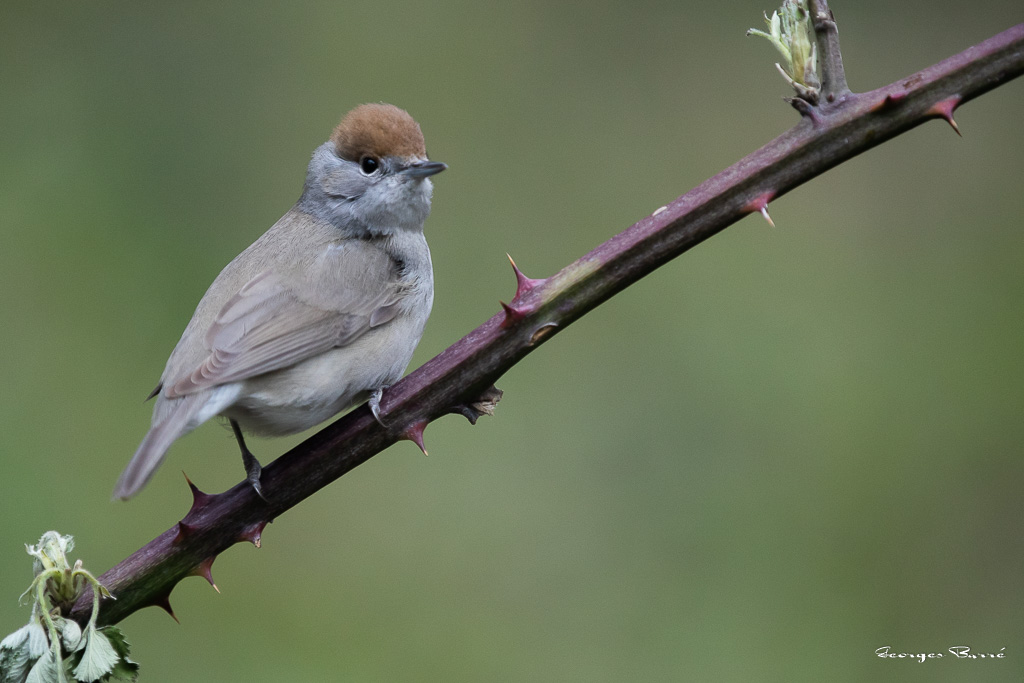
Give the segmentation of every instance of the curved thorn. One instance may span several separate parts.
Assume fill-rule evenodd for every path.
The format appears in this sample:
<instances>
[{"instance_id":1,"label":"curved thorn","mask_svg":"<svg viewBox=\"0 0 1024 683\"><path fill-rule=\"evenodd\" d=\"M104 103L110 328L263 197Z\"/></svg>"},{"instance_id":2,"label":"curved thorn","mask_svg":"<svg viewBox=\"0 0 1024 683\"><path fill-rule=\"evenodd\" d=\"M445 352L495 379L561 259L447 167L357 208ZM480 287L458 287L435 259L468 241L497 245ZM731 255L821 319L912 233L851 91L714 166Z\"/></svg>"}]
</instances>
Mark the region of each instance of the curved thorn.
<instances>
[{"instance_id":1,"label":"curved thorn","mask_svg":"<svg viewBox=\"0 0 1024 683\"><path fill-rule=\"evenodd\" d=\"M523 274L509 253L505 253L513 269L517 282L517 288L516 293L513 298L513 301L519 298L546 280L529 278Z\"/></svg>"},{"instance_id":2,"label":"curved thorn","mask_svg":"<svg viewBox=\"0 0 1024 683\"><path fill-rule=\"evenodd\" d=\"M499 302L504 310L505 316L501 324L502 328L507 329L526 316L527 311L521 308L513 306L504 302Z\"/></svg>"},{"instance_id":3,"label":"curved thorn","mask_svg":"<svg viewBox=\"0 0 1024 683\"><path fill-rule=\"evenodd\" d=\"M169 601L169 593L160 597L151 604L162 609L180 625L180 622L173 610Z\"/></svg>"},{"instance_id":4,"label":"curved thorn","mask_svg":"<svg viewBox=\"0 0 1024 683\"><path fill-rule=\"evenodd\" d=\"M962 98L955 95L935 103L926 113L943 119L948 122L955 132L962 137L962 134L953 116L953 112L960 103Z\"/></svg>"},{"instance_id":5,"label":"curved thorn","mask_svg":"<svg viewBox=\"0 0 1024 683\"><path fill-rule=\"evenodd\" d=\"M251 543L257 548L261 548L261 535L263 531L268 523L268 521L261 521L247 527L240 533L240 541L247 541Z\"/></svg>"},{"instance_id":6,"label":"curved thorn","mask_svg":"<svg viewBox=\"0 0 1024 683\"><path fill-rule=\"evenodd\" d=\"M744 210L750 213L757 212L763 216L770 226L776 227L767 210L768 204L775 196L774 192L770 191L761 194L754 198L744 206Z\"/></svg>"},{"instance_id":7,"label":"curved thorn","mask_svg":"<svg viewBox=\"0 0 1024 683\"><path fill-rule=\"evenodd\" d=\"M175 544L179 544L192 535L193 535L197 528L195 525L188 524L181 519L177 524L177 532L173 542Z\"/></svg>"},{"instance_id":8,"label":"curved thorn","mask_svg":"<svg viewBox=\"0 0 1024 683\"><path fill-rule=\"evenodd\" d=\"M193 502L190 508L189 513L185 516L187 517L194 512L206 506L215 497L202 491L189 479L189 477L183 471L182 473L186 480L193 496Z\"/></svg>"},{"instance_id":9,"label":"curved thorn","mask_svg":"<svg viewBox=\"0 0 1024 683\"><path fill-rule=\"evenodd\" d=\"M219 593L221 592L213 580L212 573L212 565L216 557L217 556L211 556L200 563L193 572L193 575L200 576L208 581L211 586Z\"/></svg>"},{"instance_id":10,"label":"curved thorn","mask_svg":"<svg viewBox=\"0 0 1024 683\"><path fill-rule=\"evenodd\" d=\"M425 428L428 423L425 419L412 424L402 432L401 438L411 441L417 445L424 455L428 455L427 450L425 449L423 436Z\"/></svg>"},{"instance_id":11,"label":"curved thorn","mask_svg":"<svg viewBox=\"0 0 1024 683\"><path fill-rule=\"evenodd\" d=\"M871 111L874 112L893 107L901 101L906 98L906 91L896 91L888 94L880 101L871 107Z\"/></svg>"}]
</instances>

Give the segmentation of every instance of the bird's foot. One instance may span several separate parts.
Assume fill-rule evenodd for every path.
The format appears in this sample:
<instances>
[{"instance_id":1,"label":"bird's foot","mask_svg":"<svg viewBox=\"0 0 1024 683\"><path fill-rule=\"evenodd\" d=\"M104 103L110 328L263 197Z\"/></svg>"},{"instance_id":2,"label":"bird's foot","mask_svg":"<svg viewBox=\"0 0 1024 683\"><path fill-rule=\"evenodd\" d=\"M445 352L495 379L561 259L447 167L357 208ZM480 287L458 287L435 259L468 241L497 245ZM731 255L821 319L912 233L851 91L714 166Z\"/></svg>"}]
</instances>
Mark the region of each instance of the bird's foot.
<instances>
[{"instance_id":1,"label":"bird's foot","mask_svg":"<svg viewBox=\"0 0 1024 683\"><path fill-rule=\"evenodd\" d=\"M246 449L242 451L242 457L248 481L260 498L267 502L262 490L260 479L262 467L258 460Z\"/></svg>"},{"instance_id":2,"label":"bird's foot","mask_svg":"<svg viewBox=\"0 0 1024 683\"><path fill-rule=\"evenodd\" d=\"M229 419L230 424L241 452L244 466L247 476L247 480L261 499L267 502L263 494L260 479L262 468L261 464L249 450L246 445L242 433L241 428L237 421L233 419Z\"/></svg>"},{"instance_id":3,"label":"bird's foot","mask_svg":"<svg viewBox=\"0 0 1024 683\"><path fill-rule=\"evenodd\" d=\"M369 407L376 421L387 430L387 426L380 417L380 403L384 389L388 388L387 386L383 386L376 389L372 392L368 402Z\"/></svg>"}]
</instances>

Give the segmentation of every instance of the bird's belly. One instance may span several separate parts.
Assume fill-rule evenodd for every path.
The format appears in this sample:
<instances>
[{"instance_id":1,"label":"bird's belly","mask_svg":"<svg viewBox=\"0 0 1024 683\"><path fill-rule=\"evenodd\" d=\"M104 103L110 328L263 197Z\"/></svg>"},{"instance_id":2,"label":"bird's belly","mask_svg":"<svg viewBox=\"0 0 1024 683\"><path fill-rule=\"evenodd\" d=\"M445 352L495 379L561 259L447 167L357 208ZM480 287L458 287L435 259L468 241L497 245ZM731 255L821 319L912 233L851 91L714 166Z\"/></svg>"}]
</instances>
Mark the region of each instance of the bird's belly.
<instances>
[{"instance_id":1,"label":"bird's belly","mask_svg":"<svg viewBox=\"0 0 1024 683\"><path fill-rule=\"evenodd\" d=\"M293 366L246 380L240 397L222 414L237 421L244 431L258 435L279 436L297 433L321 423L349 407L366 400L374 389L394 383L401 377L411 358L412 349L390 347L371 332L348 346L332 350Z\"/></svg>"}]
</instances>

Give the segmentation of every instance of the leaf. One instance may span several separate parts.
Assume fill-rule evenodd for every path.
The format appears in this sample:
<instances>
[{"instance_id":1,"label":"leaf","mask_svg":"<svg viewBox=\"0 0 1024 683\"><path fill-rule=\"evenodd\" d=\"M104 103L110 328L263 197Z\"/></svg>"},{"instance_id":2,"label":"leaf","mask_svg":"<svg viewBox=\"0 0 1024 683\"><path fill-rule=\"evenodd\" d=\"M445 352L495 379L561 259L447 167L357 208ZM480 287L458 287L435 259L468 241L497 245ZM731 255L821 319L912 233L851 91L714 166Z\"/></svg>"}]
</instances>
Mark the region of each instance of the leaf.
<instances>
[{"instance_id":1,"label":"leaf","mask_svg":"<svg viewBox=\"0 0 1024 683\"><path fill-rule=\"evenodd\" d=\"M0 641L0 683L23 683L27 675L32 659L29 646L30 634L32 623L30 623Z\"/></svg>"},{"instance_id":2,"label":"leaf","mask_svg":"<svg viewBox=\"0 0 1024 683\"><path fill-rule=\"evenodd\" d=\"M29 639L28 641L30 657L34 659L41 657L46 652L50 652L50 644L45 630L41 623L35 620L26 627L29 629Z\"/></svg>"},{"instance_id":3,"label":"leaf","mask_svg":"<svg viewBox=\"0 0 1024 683\"><path fill-rule=\"evenodd\" d=\"M64 651L69 652L74 652L84 646L81 627L72 619L60 619L57 625L61 633L61 638Z\"/></svg>"},{"instance_id":4,"label":"leaf","mask_svg":"<svg viewBox=\"0 0 1024 683\"><path fill-rule=\"evenodd\" d=\"M108 626L98 629L106 636L120 658L106 680L133 683L138 679L139 665L129 658L130 647L121 630L115 626Z\"/></svg>"},{"instance_id":5,"label":"leaf","mask_svg":"<svg viewBox=\"0 0 1024 683\"><path fill-rule=\"evenodd\" d=\"M64 679L51 651L47 650L35 663L28 675L26 679L26 683L62 683Z\"/></svg>"},{"instance_id":6,"label":"leaf","mask_svg":"<svg viewBox=\"0 0 1024 683\"><path fill-rule=\"evenodd\" d=\"M81 660L74 671L75 678L84 683L91 683L100 679L113 670L120 658L108 639L109 638L90 624L85 633L86 643Z\"/></svg>"},{"instance_id":7,"label":"leaf","mask_svg":"<svg viewBox=\"0 0 1024 683\"><path fill-rule=\"evenodd\" d=\"M139 677L139 665L131 660L121 659L105 680L121 683L135 683Z\"/></svg>"},{"instance_id":8,"label":"leaf","mask_svg":"<svg viewBox=\"0 0 1024 683\"><path fill-rule=\"evenodd\" d=\"M33 622L30 623L5 637L0 643L0 651L19 649L23 645L27 643L29 636L29 630Z\"/></svg>"}]
</instances>

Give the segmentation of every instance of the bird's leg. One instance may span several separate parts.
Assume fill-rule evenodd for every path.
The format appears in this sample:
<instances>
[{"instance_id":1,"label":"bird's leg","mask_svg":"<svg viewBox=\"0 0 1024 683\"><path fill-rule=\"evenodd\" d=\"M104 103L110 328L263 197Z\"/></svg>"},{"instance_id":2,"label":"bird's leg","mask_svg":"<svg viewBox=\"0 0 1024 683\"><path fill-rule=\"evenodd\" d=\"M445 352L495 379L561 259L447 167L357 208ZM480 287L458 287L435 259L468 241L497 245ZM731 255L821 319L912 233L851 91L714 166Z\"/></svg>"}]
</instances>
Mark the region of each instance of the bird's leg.
<instances>
[{"instance_id":1,"label":"bird's leg","mask_svg":"<svg viewBox=\"0 0 1024 683\"><path fill-rule=\"evenodd\" d=\"M374 417L379 424L387 430L387 425L382 420L380 416L380 402L382 397L383 391L388 386L380 386L372 392L368 402L369 407Z\"/></svg>"},{"instance_id":2,"label":"bird's leg","mask_svg":"<svg viewBox=\"0 0 1024 683\"><path fill-rule=\"evenodd\" d=\"M240 427L234 419L229 419L231 426L240 449L248 481L260 498L266 501L266 499L263 495L260 480L262 468L259 462L246 446Z\"/></svg>"}]
</instances>

